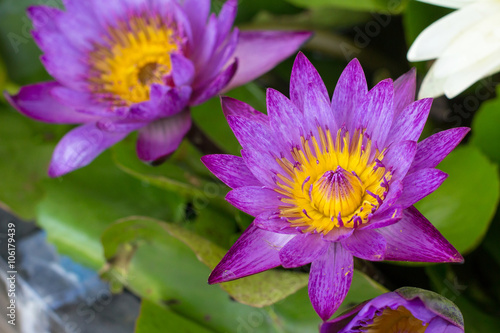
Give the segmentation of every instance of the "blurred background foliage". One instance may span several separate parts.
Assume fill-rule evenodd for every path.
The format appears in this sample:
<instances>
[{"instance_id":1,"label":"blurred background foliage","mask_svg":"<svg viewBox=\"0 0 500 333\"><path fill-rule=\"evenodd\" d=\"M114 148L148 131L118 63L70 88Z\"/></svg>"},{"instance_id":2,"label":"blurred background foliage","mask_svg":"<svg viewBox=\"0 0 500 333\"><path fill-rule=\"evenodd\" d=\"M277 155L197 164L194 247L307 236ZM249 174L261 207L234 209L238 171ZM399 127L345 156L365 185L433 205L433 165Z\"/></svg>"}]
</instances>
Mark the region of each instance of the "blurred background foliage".
<instances>
[{"instance_id":1,"label":"blurred background foliage","mask_svg":"<svg viewBox=\"0 0 500 333\"><path fill-rule=\"evenodd\" d=\"M49 179L46 174L52 150L69 126L39 124L19 114L0 100L0 171L3 176L0 192L1 207L43 228L59 252L99 272L116 293L126 288L144 299L136 328L136 332L316 332L320 321L310 304L306 293L308 266L293 270L277 269L221 285L209 286L207 280L210 271L251 221L250 217L227 204L223 199L228 189L211 175L200 162L201 155L187 139L168 162L156 168L143 164L136 157L133 135L103 154L89 166L57 179ZM438 166L450 175L440 189L416 205L465 257L464 265L410 265L357 262L352 287L341 309L402 286L414 286L433 290L455 301L464 314L467 332L495 332L500 324L500 214L496 212L499 200L500 126L500 101L496 97L496 77L483 80L455 99L438 98L434 102L429 119L421 139L438 131L459 126L472 126L471 135ZM396 78L416 65L420 81L430 63L409 64L405 56L410 44L424 28L451 10L408 0L279 0L240 0L237 24L241 29L312 29L316 34L302 49L319 71L331 94L342 70L350 59L357 57L361 62L371 86L384 77ZM40 53L29 33L31 25L25 14L26 7L32 4L61 5L57 0L1 0L0 5L0 89L14 92L21 85L50 79L38 59ZM192 109L193 121L227 153L238 154L240 148L224 119L218 98ZM265 87L273 87L287 94L293 59L288 59L255 82L231 91L228 95L244 101L265 113ZM223 0L214 0L213 11L220 10Z\"/></svg>"}]
</instances>

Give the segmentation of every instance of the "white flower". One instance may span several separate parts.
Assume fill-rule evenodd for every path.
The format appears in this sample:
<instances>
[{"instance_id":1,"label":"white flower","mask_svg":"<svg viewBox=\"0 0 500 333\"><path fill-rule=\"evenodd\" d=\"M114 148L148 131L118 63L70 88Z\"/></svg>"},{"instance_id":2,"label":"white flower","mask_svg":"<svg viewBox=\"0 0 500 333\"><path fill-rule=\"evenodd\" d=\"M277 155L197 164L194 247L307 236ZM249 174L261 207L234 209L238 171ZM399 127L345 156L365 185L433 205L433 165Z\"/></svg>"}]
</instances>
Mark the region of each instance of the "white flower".
<instances>
[{"instance_id":1,"label":"white flower","mask_svg":"<svg viewBox=\"0 0 500 333\"><path fill-rule=\"evenodd\" d=\"M419 98L430 97L436 97L444 94L449 98L453 98L477 81L489 75L500 71L500 0L421 0L420 1L451 8L457 8L457 10L435 22L425 29L417 38L411 47L407 56L409 61L421 61L437 58L424 79L419 94Z\"/></svg>"}]
</instances>

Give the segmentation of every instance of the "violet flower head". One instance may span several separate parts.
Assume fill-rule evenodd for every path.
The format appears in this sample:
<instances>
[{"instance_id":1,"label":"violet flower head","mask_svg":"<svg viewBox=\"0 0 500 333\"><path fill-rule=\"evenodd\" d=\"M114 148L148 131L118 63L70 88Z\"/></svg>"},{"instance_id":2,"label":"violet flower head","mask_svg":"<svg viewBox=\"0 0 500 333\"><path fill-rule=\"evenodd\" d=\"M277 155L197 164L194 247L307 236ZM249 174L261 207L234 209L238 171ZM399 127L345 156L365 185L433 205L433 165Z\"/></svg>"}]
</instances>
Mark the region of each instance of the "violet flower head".
<instances>
[{"instance_id":1,"label":"violet flower head","mask_svg":"<svg viewBox=\"0 0 500 333\"><path fill-rule=\"evenodd\" d=\"M238 0L227 0L218 15L210 14L210 0L154 0L90 1L65 0L65 10L44 6L29 7L28 14L34 25L33 37L43 52L41 61L55 81L24 86L16 96L6 96L11 104L24 114L37 120L51 123L82 124L67 134L59 143L54 152L48 174L55 177L87 165L104 150L121 140L134 130L139 130L137 153L141 160L151 162L159 160L174 152L191 126L189 107L199 104L221 92L245 83L259 76L293 53L310 36L309 32L263 31L239 31L233 26Z\"/></svg>"},{"instance_id":2,"label":"violet flower head","mask_svg":"<svg viewBox=\"0 0 500 333\"><path fill-rule=\"evenodd\" d=\"M463 262L461 255L417 209L412 205L438 188L448 175L434 167L466 136L469 128L457 128L441 132L417 143L431 107L431 99L415 100L415 71L410 71L393 83L391 79L383 80L368 92L365 76L358 61L352 60L339 78L331 103L324 83L316 70L303 54L299 52L293 67L290 85L290 99L272 88L267 91L267 116L232 98L222 98L222 106L231 128L242 146L242 157L227 155L209 155L201 158L205 165L220 179L232 189L225 198L235 207L255 217L254 221L233 246L211 274L209 283L218 283L257 273L281 265L287 269L310 263L309 294L313 307L322 319L327 320L341 304L351 284L353 269L353 256L372 261L388 260L422 262Z\"/></svg>"},{"instance_id":3,"label":"violet flower head","mask_svg":"<svg viewBox=\"0 0 500 333\"><path fill-rule=\"evenodd\" d=\"M464 321L461 313L454 303L437 293L417 288L404 287L392 292L386 293L353 308L336 318L321 325L320 333L358 333L362 332L375 333L392 333L399 332L430 333L464 333Z\"/></svg>"}]
</instances>

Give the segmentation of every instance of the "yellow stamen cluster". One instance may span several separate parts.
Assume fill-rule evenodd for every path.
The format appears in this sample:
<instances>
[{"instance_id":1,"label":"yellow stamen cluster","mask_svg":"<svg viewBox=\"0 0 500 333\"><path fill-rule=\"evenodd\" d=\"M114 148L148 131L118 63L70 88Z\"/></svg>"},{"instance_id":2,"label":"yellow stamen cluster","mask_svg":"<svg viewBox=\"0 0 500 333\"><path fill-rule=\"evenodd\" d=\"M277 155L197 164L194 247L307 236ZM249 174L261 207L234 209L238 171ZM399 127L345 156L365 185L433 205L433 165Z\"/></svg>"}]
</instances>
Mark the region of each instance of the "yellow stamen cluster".
<instances>
[{"instance_id":1,"label":"yellow stamen cluster","mask_svg":"<svg viewBox=\"0 0 500 333\"><path fill-rule=\"evenodd\" d=\"M303 232L316 232L325 234L337 227L355 228L368 220L370 214L378 208L387 194L390 177L382 162L385 152L373 151L371 140L361 131L357 130L351 138L348 132L341 130L337 132L336 138L332 137L330 131L318 128L318 138L312 135L307 138L301 137L301 147L294 147L291 151L291 160L285 157L276 159L285 173L277 175L277 191L281 196L280 216L286 218L293 227L302 227Z\"/></svg>"},{"instance_id":2,"label":"yellow stamen cluster","mask_svg":"<svg viewBox=\"0 0 500 333\"><path fill-rule=\"evenodd\" d=\"M424 325L423 322L413 316L409 310L400 305L397 309L393 310L389 308L385 309L381 315L375 317L372 324L362 328L368 333L399 333L403 332L414 333L424 333L429 325L428 323Z\"/></svg>"},{"instance_id":3,"label":"yellow stamen cluster","mask_svg":"<svg viewBox=\"0 0 500 333\"><path fill-rule=\"evenodd\" d=\"M89 56L89 62L91 66L90 86L93 93L98 95L102 102L107 102L115 106L124 106L148 100L150 93L150 85L154 83L163 83L162 78L171 71L171 63L170 54L178 50L179 38L169 24L165 23L159 16L150 16L144 15L144 17L136 17L127 22L122 22L115 27L110 27L103 43L94 45L94 49Z\"/></svg>"}]
</instances>

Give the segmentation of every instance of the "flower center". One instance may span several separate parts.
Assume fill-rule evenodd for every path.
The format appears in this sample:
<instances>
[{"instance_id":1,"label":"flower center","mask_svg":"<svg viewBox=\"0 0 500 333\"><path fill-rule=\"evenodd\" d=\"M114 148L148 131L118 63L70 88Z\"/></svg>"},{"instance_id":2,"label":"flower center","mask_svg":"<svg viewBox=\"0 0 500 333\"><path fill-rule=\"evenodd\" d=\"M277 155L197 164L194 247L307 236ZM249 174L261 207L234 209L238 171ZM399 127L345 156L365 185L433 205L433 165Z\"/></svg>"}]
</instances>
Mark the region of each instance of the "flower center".
<instances>
[{"instance_id":1,"label":"flower center","mask_svg":"<svg viewBox=\"0 0 500 333\"><path fill-rule=\"evenodd\" d=\"M143 15L145 17L136 17L127 22L122 22L115 27L110 27L103 43L94 45L94 50L89 54L90 74L89 82L91 90L100 102L107 102L114 106L125 106L149 100L150 88L152 83L165 84L163 77L171 72L171 63L170 54L178 50L181 39L174 30L175 25L166 23L160 17Z\"/></svg>"},{"instance_id":2,"label":"flower center","mask_svg":"<svg viewBox=\"0 0 500 333\"><path fill-rule=\"evenodd\" d=\"M387 193L391 176L382 163L384 153L372 148L371 140L361 131L356 131L351 140L348 132L340 129L335 140L328 129L324 131L319 127L318 132L318 138L311 134L308 138L301 137L301 145L292 149L289 157L278 158L277 162L283 168L284 174L277 173L277 187L275 191L282 195L281 200L283 204L280 208L280 216L286 218L295 227L301 227L304 232L321 232L325 234L337 227L344 227L355 228L369 220L371 213L375 212L383 201Z\"/></svg>"},{"instance_id":3,"label":"flower center","mask_svg":"<svg viewBox=\"0 0 500 333\"><path fill-rule=\"evenodd\" d=\"M414 317L409 310L402 306L400 306L395 310L387 308L379 315L374 318L372 323L363 328L368 333L424 333L426 330L429 324L425 324L420 320Z\"/></svg>"}]
</instances>

